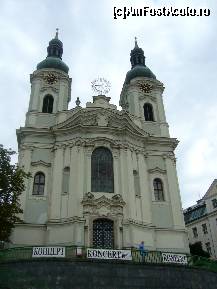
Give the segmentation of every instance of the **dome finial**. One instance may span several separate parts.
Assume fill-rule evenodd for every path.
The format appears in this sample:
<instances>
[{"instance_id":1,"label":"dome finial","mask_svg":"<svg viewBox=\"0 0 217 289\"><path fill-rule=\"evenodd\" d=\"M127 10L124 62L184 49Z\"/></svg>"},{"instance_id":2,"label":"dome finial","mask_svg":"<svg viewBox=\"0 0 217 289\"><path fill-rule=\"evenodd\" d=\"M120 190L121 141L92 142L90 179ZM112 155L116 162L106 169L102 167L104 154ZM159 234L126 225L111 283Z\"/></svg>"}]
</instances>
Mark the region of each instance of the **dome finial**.
<instances>
[{"instance_id":1,"label":"dome finial","mask_svg":"<svg viewBox=\"0 0 217 289\"><path fill-rule=\"evenodd\" d=\"M137 39L137 37L135 37L135 48L138 48Z\"/></svg>"},{"instance_id":2,"label":"dome finial","mask_svg":"<svg viewBox=\"0 0 217 289\"><path fill-rule=\"evenodd\" d=\"M55 39L58 39L59 28L56 28L56 32Z\"/></svg>"},{"instance_id":3,"label":"dome finial","mask_svg":"<svg viewBox=\"0 0 217 289\"><path fill-rule=\"evenodd\" d=\"M140 49L137 42L137 37L135 37L135 46L133 50L131 50L131 54L129 55L131 55L130 59L132 67L132 68L138 65L143 66L145 66L145 61L144 52L141 47Z\"/></svg>"}]
</instances>

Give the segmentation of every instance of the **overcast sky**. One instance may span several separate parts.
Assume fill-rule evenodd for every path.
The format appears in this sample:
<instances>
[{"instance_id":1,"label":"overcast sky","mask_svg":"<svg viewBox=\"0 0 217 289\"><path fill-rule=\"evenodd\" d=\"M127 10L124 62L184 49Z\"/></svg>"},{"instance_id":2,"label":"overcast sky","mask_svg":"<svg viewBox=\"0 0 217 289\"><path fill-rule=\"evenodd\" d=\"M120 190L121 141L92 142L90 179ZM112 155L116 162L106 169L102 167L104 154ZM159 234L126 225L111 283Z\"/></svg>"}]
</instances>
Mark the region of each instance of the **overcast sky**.
<instances>
[{"instance_id":1,"label":"overcast sky","mask_svg":"<svg viewBox=\"0 0 217 289\"><path fill-rule=\"evenodd\" d=\"M130 68L130 52L134 45L134 37L137 36L139 46L143 48L146 58L146 64L165 86L164 99L166 114L171 136L177 138L180 142L176 150L178 174L183 205L184 208L193 204L204 195L214 178L217 178L217 0L169 0L142 1L138 0L127 1L95 0L0 0L0 101L0 143L17 151L16 129L24 125L30 94L29 74L35 70L37 64L46 57L46 49L49 41L54 37L56 27L60 28L59 37L64 45L63 59L70 68L69 73L73 80L72 85L72 97L70 108L75 106L74 102L79 96L82 106L92 100L91 81L99 76L103 76L111 82L112 86L109 94L112 103L118 105L121 89L127 72ZM159 17L155 16L119 18L115 20L113 12L114 8L132 7L141 8L145 6L158 8L172 5L181 9L189 6L193 8L208 8L212 11L210 16L196 17Z\"/></svg>"}]
</instances>

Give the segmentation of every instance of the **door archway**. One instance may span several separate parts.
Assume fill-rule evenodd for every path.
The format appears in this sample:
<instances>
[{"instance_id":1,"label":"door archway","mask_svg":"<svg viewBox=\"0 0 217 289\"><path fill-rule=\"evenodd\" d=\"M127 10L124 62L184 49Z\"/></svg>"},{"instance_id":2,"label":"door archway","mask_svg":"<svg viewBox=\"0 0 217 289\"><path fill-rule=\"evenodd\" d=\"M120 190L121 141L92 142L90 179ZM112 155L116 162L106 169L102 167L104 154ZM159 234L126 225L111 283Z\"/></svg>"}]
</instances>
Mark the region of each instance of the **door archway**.
<instances>
[{"instance_id":1,"label":"door archway","mask_svg":"<svg viewBox=\"0 0 217 289\"><path fill-rule=\"evenodd\" d=\"M113 248L114 246L114 223L113 221L108 219L101 218L93 221L93 247L98 248Z\"/></svg>"}]
</instances>

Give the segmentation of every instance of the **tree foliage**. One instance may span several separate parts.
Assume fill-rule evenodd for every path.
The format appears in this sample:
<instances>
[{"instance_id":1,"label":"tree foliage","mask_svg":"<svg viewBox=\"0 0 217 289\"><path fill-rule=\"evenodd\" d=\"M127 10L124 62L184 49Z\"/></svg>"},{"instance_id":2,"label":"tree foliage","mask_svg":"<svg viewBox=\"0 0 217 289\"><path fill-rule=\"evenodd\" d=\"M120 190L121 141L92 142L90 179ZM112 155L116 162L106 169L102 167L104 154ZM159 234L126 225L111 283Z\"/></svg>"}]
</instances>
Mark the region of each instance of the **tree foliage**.
<instances>
[{"instance_id":1,"label":"tree foliage","mask_svg":"<svg viewBox=\"0 0 217 289\"><path fill-rule=\"evenodd\" d=\"M207 252L203 250L201 242L194 242L196 243L192 244L189 245L190 249L190 253L193 255L201 256L204 257L208 257L206 258L210 257L210 254Z\"/></svg>"},{"instance_id":2,"label":"tree foliage","mask_svg":"<svg viewBox=\"0 0 217 289\"><path fill-rule=\"evenodd\" d=\"M30 174L25 172L16 164L11 164L11 156L16 153L9 149L10 150L5 149L1 144L0 147L0 241L9 241L9 237L14 226L15 222L21 221L17 214L23 213L20 207L19 201L19 197L25 188L25 179L30 177Z\"/></svg>"}]
</instances>

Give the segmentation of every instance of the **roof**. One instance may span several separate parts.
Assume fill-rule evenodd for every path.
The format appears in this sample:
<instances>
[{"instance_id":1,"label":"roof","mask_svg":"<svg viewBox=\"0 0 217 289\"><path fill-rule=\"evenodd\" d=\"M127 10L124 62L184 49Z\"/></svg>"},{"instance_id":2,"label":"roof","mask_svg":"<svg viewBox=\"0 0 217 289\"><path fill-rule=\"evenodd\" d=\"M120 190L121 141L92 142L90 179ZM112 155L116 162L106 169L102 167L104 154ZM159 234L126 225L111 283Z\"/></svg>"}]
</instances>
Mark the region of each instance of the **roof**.
<instances>
[{"instance_id":1,"label":"roof","mask_svg":"<svg viewBox=\"0 0 217 289\"><path fill-rule=\"evenodd\" d=\"M69 69L67 65L59 58L55 57L47 57L46 59L41 62L37 65L37 70L47 68L52 68L60 70L66 72L64 73L68 73Z\"/></svg>"},{"instance_id":2,"label":"roof","mask_svg":"<svg viewBox=\"0 0 217 289\"><path fill-rule=\"evenodd\" d=\"M207 191L203 197L204 200L210 198L208 197L212 197L216 195L217 195L217 179L214 179L214 180Z\"/></svg>"},{"instance_id":3,"label":"roof","mask_svg":"<svg viewBox=\"0 0 217 289\"><path fill-rule=\"evenodd\" d=\"M190 223L194 221L202 218L207 215L206 205L205 202L200 202L199 204L195 205L184 210L184 219L186 224Z\"/></svg>"}]
</instances>

